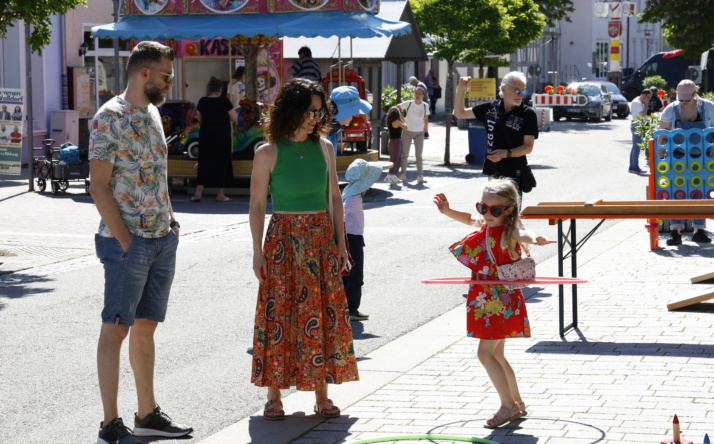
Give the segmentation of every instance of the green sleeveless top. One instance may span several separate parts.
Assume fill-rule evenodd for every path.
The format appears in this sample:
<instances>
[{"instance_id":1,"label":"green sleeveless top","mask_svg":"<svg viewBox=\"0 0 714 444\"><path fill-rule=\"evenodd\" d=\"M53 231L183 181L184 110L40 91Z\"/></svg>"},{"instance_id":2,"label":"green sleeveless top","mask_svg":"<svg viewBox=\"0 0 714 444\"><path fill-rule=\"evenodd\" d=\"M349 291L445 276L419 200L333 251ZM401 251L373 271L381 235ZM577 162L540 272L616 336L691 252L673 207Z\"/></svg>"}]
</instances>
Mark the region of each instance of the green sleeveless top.
<instances>
[{"instance_id":1,"label":"green sleeveless top","mask_svg":"<svg viewBox=\"0 0 714 444\"><path fill-rule=\"evenodd\" d=\"M292 147L285 139L276 143L277 151L277 160L270 177L269 189L273 206L273 211L288 211L293 212L327 210L327 173L326 163L319 142L309 140L301 143L292 142Z\"/></svg>"}]
</instances>

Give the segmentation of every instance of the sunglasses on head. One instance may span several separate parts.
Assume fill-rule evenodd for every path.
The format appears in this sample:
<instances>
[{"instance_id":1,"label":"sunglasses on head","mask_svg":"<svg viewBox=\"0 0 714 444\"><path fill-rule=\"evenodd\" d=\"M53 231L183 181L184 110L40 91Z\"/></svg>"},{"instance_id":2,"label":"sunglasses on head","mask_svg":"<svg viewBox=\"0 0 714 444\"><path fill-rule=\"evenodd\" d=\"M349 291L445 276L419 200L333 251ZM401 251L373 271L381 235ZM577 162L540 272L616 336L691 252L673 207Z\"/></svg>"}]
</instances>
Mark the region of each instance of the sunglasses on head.
<instances>
[{"instance_id":1,"label":"sunglasses on head","mask_svg":"<svg viewBox=\"0 0 714 444\"><path fill-rule=\"evenodd\" d=\"M312 120L319 118L321 120L326 117L327 112L325 108L317 109L316 108L309 111L308 112L309 119Z\"/></svg>"},{"instance_id":2,"label":"sunglasses on head","mask_svg":"<svg viewBox=\"0 0 714 444\"><path fill-rule=\"evenodd\" d=\"M491 215L494 217L499 217L510 207L506 207L501 205L490 206L482 202L476 203L476 208L479 214L484 215L490 211Z\"/></svg>"}]
</instances>

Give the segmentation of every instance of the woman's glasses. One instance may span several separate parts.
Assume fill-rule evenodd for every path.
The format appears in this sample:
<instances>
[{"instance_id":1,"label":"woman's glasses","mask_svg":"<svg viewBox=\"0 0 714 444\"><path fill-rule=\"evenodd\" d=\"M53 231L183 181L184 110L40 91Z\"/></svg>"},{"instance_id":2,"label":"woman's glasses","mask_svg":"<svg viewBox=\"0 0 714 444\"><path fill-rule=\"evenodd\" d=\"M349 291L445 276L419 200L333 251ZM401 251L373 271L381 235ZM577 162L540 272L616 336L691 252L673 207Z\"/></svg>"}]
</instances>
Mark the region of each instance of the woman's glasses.
<instances>
[{"instance_id":1,"label":"woman's glasses","mask_svg":"<svg viewBox=\"0 0 714 444\"><path fill-rule=\"evenodd\" d=\"M476 203L476 208L479 214L484 215L490 211L493 217L500 217L509 207L498 205L490 206L482 202Z\"/></svg>"},{"instance_id":2,"label":"woman's glasses","mask_svg":"<svg viewBox=\"0 0 714 444\"><path fill-rule=\"evenodd\" d=\"M309 111L308 112L308 116L310 120L318 119L318 117L321 121L326 116L327 112L325 108L317 109L316 108Z\"/></svg>"}]
</instances>

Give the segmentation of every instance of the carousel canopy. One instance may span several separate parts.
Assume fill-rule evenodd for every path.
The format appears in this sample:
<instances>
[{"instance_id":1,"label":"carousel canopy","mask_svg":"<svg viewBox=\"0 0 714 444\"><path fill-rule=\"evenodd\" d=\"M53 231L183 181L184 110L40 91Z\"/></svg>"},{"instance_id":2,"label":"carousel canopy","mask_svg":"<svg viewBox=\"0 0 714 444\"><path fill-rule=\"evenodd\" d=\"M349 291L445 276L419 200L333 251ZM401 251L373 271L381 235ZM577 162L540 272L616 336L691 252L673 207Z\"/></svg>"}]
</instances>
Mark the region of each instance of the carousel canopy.
<instances>
[{"instance_id":1,"label":"carousel canopy","mask_svg":"<svg viewBox=\"0 0 714 444\"><path fill-rule=\"evenodd\" d=\"M201 38L230 38L235 36L254 37L258 35L273 37L358 37L367 38L409 34L411 26L404 22L387 20L368 13L347 13L340 11L324 12L265 14L253 14L162 16L124 16L118 22L92 27L92 35L101 38L105 37L142 40L173 38L179 40L186 39L197 40Z\"/></svg>"}]
</instances>

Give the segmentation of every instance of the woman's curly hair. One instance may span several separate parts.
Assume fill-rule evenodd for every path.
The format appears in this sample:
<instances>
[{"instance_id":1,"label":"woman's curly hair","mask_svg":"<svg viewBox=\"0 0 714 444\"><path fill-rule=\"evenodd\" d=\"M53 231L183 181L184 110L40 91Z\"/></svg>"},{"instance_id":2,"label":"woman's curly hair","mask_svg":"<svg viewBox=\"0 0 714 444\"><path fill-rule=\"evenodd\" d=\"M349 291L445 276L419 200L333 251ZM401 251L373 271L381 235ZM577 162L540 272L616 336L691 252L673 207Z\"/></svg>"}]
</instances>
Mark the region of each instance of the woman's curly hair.
<instances>
[{"instance_id":1,"label":"woman's curly hair","mask_svg":"<svg viewBox=\"0 0 714 444\"><path fill-rule=\"evenodd\" d=\"M267 142L275 142L292 137L296 133L307 117L305 117L311 105L313 96L319 96L322 104L322 108L326 111L325 117L319 120L310 136L312 140L317 141L327 133L332 117L332 110L328 105L324 90L319 83L301 78L295 78L287 83L283 84L269 109L269 113L264 128L264 136Z\"/></svg>"}]
</instances>

